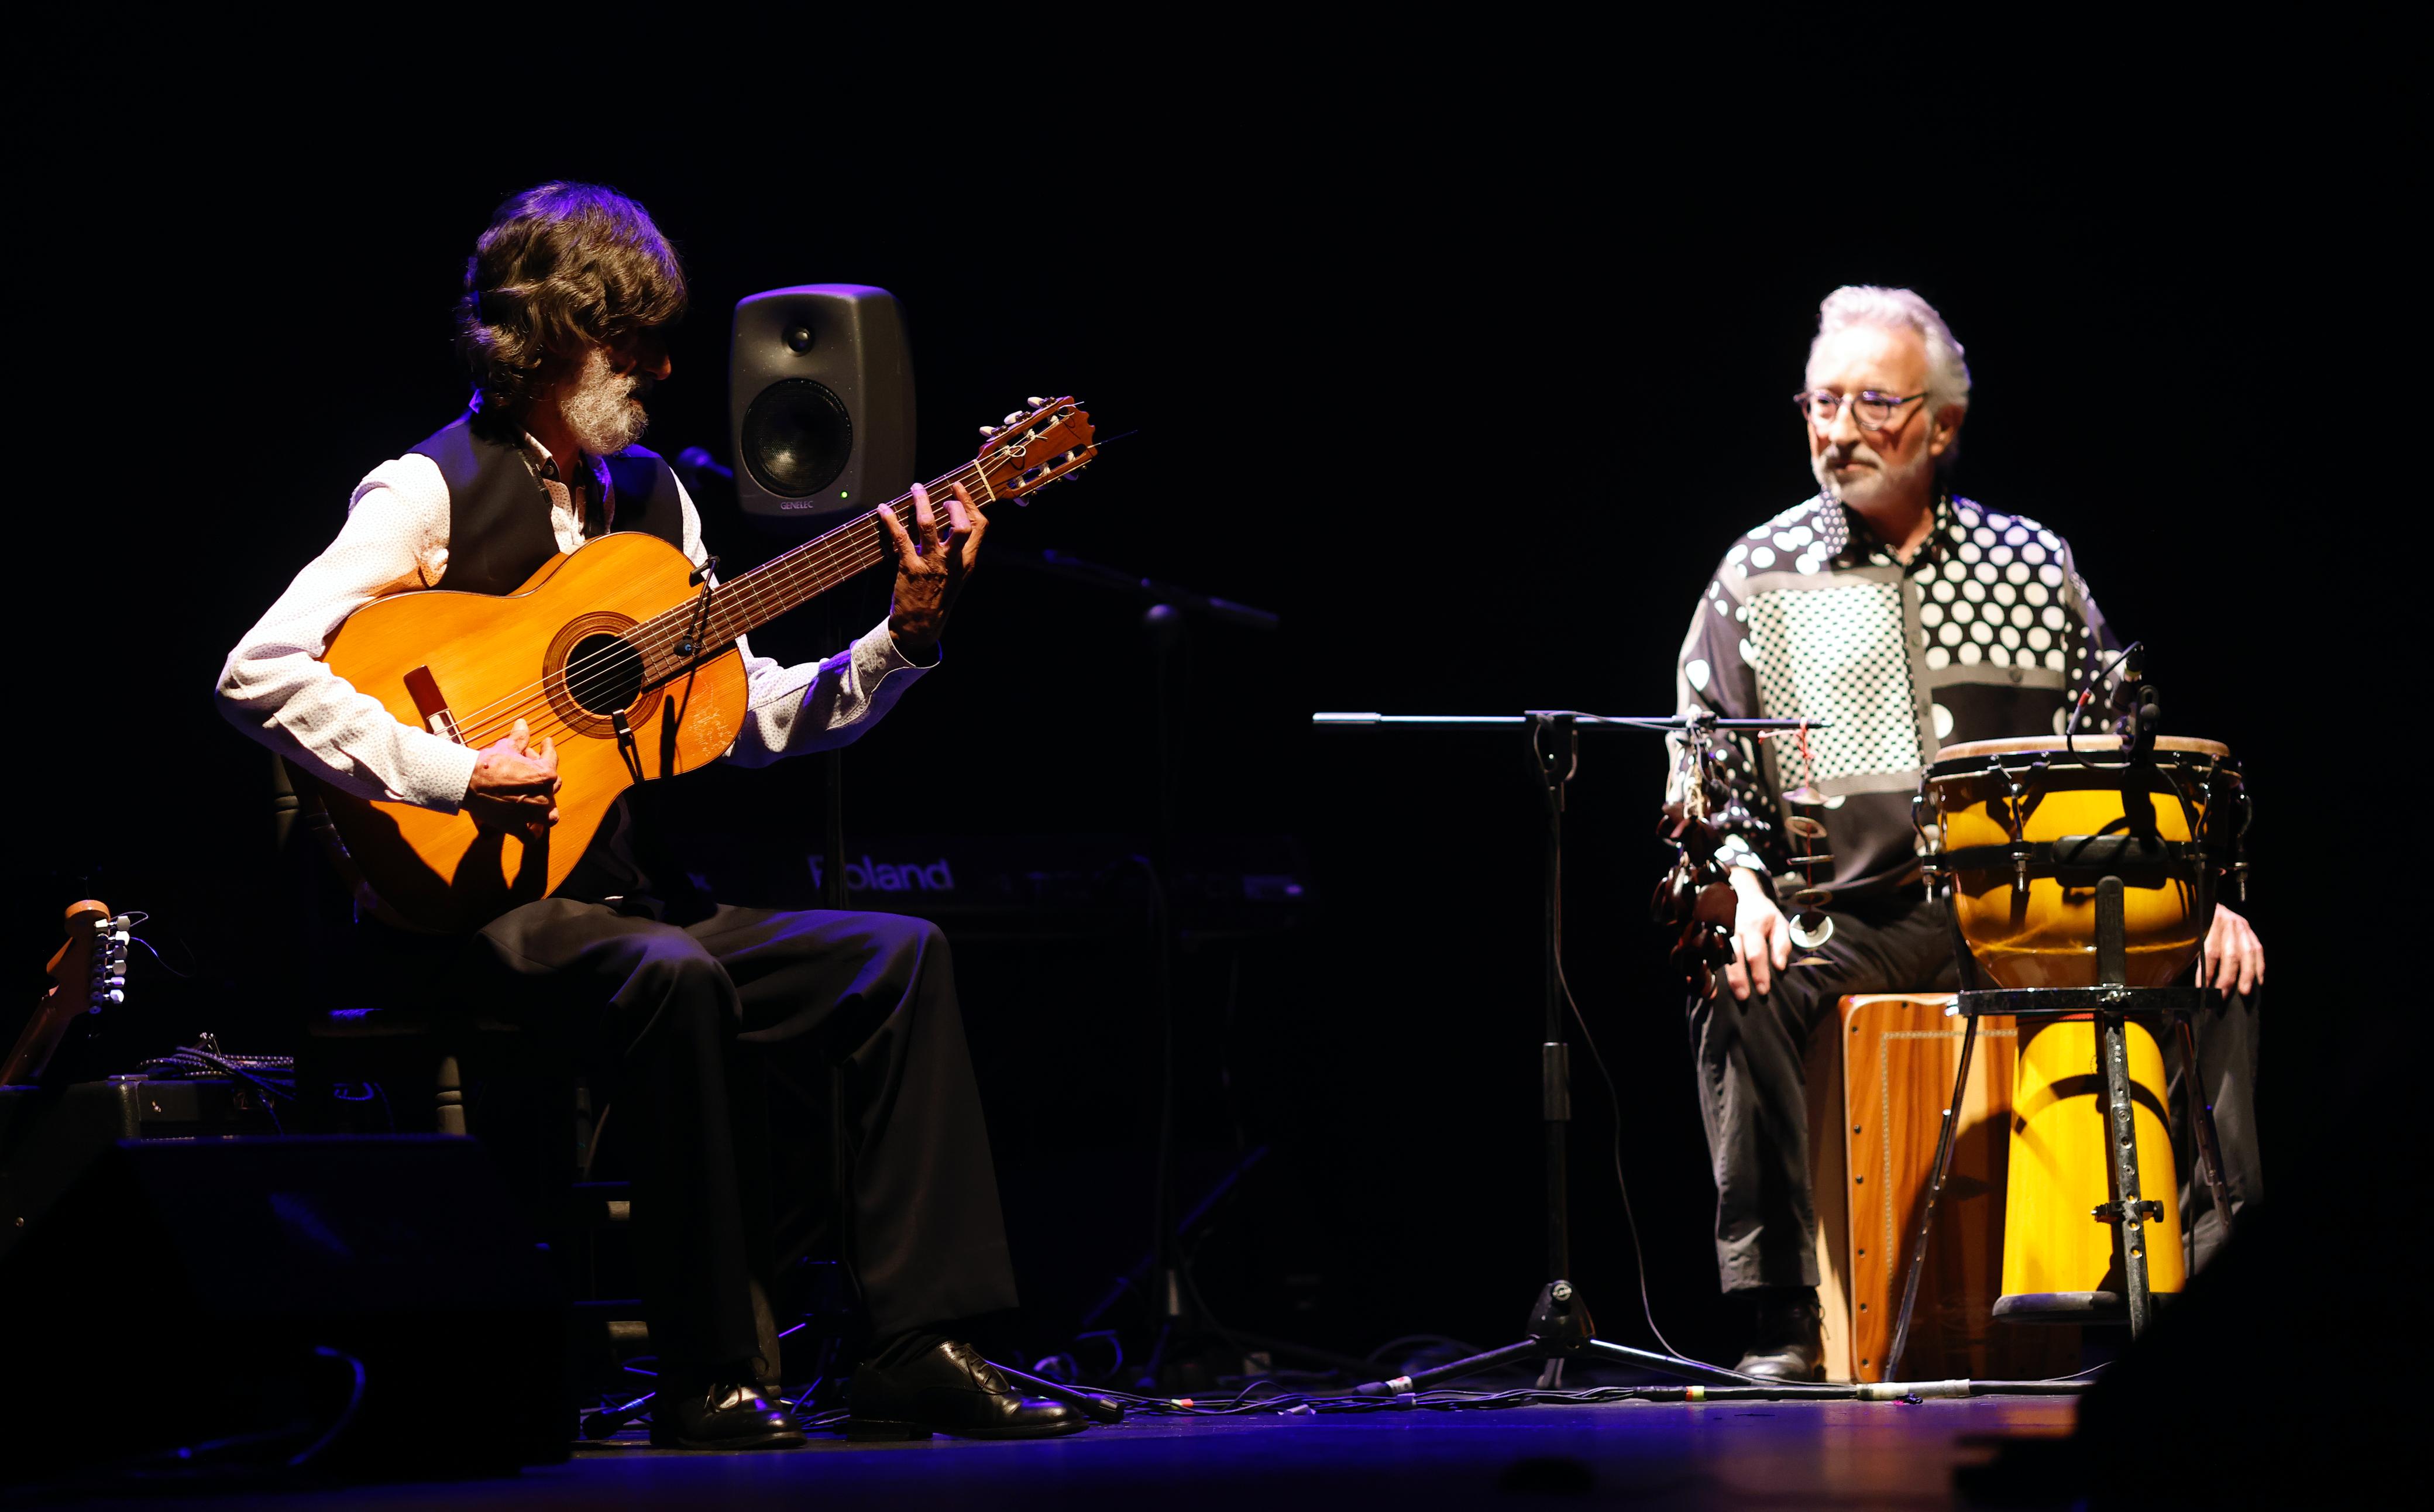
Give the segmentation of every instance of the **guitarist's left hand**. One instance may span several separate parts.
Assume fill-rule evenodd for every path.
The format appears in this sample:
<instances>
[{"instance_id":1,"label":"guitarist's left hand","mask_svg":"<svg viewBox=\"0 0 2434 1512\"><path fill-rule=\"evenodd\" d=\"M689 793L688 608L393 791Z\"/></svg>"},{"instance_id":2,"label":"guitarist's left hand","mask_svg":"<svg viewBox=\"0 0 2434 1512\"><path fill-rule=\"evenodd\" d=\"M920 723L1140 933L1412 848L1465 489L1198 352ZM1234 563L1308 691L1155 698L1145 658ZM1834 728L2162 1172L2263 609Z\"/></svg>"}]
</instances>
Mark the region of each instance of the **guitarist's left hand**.
<instances>
[{"instance_id":1,"label":"guitarist's left hand","mask_svg":"<svg viewBox=\"0 0 2434 1512\"><path fill-rule=\"evenodd\" d=\"M936 644L953 602L975 564L986 522L962 484L955 485L947 507L949 531L942 542L935 515L925 489L917 483L912 489L917 541L888 508L878 511L898 553L899 562L889 622L890 634L902 653L917 660L928 658Z\"/></svg>"}]
</instances>

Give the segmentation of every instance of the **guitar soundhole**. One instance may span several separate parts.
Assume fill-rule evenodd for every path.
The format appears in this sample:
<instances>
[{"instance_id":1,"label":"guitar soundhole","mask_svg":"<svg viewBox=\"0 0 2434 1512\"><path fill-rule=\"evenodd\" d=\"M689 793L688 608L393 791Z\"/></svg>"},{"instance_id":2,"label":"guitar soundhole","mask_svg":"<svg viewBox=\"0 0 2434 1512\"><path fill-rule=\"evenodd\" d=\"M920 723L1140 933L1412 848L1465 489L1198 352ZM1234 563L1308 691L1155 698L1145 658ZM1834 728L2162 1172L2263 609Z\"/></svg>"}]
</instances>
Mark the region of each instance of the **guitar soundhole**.
<instances>
[{"instance_id":1,"label":"guitar soundhole","mask_svg":"<svg viewBox=\"0 0 2434 1512\"><path fill-rule=\"evenodd\" d=\"M568 656L564 673L567 689L578 706L588 713L604 716L631 707L642 694L644 665L641 653L619 636L596 632L578 641Z\"/></svg>"}]
</instances>

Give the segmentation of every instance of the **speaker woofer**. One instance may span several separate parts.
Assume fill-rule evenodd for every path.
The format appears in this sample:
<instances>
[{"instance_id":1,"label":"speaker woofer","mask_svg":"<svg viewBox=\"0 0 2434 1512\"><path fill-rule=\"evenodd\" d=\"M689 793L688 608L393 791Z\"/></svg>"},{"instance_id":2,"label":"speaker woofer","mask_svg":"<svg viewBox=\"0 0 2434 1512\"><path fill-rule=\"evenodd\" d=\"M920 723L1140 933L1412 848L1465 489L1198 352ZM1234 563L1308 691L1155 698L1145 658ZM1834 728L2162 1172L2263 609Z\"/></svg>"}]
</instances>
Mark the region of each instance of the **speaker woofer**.
<instances>
[{"instance_id":1,"label":"speaker woofer","mask_svg":"<svg viewBox=\"0 0 2434 1512\"><path fill-rule=\"evenodd\" d=\"M753 478L772 494L796 499L816 493L838 477L852 455L852 422L846 405L829 387L813 380L797 378L776 382L753 399L742 424L742 456Z\"/></svg>"}]
</instances>

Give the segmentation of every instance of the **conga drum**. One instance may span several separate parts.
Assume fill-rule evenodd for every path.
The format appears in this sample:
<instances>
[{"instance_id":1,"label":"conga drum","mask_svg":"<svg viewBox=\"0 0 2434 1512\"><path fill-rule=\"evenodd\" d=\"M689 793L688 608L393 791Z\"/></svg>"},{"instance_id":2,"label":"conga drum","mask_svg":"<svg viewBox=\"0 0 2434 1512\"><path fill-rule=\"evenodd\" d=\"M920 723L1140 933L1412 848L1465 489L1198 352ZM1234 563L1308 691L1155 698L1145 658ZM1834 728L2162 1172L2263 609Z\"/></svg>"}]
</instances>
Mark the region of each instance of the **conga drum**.
<instances>
[{"instance_id":1,"label":"conga drum","mask_svg":"<svg viewBox=\"0 0 2434 1512\"><path fill-rule=\"evenodd\" d=\"M2095 1022L2085 1018L2021 1023L2016 1050L2004 1226L2001 1294L1992 1309L1996 1316L2019 1321L2083 1322L2119 1308L2125 1284L2117 1270L2115 1228L2091 1220L2092 1209L2108 1200L2108 1136ZM2149 1026L2134 1020L2125 1024L2137 1155L2144 1195L2161 1201L2163 1213L2139 1230L2153 1239L2147 1257L2150 1292L2178 1293L2184 1282L2174 1159L2162 1056Z\"/></svg>"},{"instance_id":2,"label":"conga drum","mask_svg":"<svg viewBox=\"0 0 2434 1512\"><path fill-rule=\"evenodd\" d=\"M2125 752L2117 736L1985 741L1947 747L1927 773L1917 809L1931 865L1947 878L1958 940L1989 986L2019 989L2098 987L2100 983L2097 902L2099 881L2115 876L2122 885L2121 987L2168 987L2195 963L2212 917L2216 876L2235 862L2249 813L2237 765L2220 743L2159 736L2150 752ZM2097 1025L2086 1018L2021 1020L2016 1051L1998 1318L2084 1322L2120 1308L2125 1289L2115 1225L2092 1221L2093 1211L2111 1199L2109 1138ZM2144 1251L2150 1293L2178 1292L2185 1279L2164 1061L2152 1029L2134 1019L2124 1024L2136 1159L2145 1198L2161 1201L2161 1214L2127 1232Z\"/></svg>"},{"instance_id":3,"label":"conga drum","mask_svg":"<svg viewBox=\"0 0 2434 1512\"><path fill-rule=\"evenodd\" d=\"M2226 747L2211 741L2160 736L2145 757L2125 756L2118 737L2089 735L2065 746L2057 738L1991 740L1945 747L1925 777L1917 818L1933 864L1951 879L1951 900L1960 935L1982 976L1993 986L2018 988L2098 986L2095 889L2100 877L2116 874L2123 880L2127 987L2168 986L2194 962L2211 920L2214 875L2231 861L2248 816L2237 767Z\"/></svg>"}]
</instances>

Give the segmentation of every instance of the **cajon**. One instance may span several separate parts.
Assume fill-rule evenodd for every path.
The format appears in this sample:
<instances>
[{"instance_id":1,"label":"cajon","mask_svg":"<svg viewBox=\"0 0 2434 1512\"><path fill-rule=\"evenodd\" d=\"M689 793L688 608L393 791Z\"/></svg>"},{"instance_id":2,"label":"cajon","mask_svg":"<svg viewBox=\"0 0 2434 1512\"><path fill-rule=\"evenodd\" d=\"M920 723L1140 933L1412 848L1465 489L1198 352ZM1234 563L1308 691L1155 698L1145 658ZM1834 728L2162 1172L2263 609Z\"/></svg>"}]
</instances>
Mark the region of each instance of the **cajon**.
<instances>
[{"instance_id":1,"label":"cajon","mask_svg":"<svg viewBox=\"0 0 2434 1512\"><path fill-rule=\"evenodd\" d=\"M1835 1381L1880 1381L1899 1306L1914 1232L1959 1057L1963 1023L1945 1015L1949 994L1845 996L1809 1041L1807 1063L1810 1168L1818 1218L1817 1248L1827 1375ZM2001 1291L2004 1215L2017 1034L2011 1018L1982 1017L1901 1375L1905 1379L2035 1379L2070 1373L2081 1365L2078 1328L1997 1323L1991 1310Z\"/></svg>"}]
</instances>

